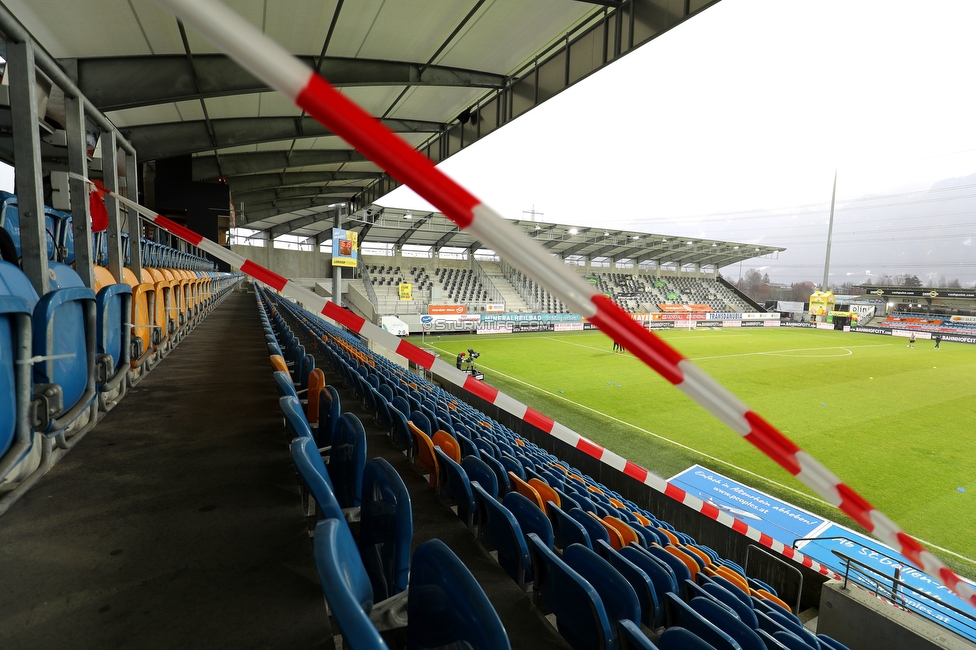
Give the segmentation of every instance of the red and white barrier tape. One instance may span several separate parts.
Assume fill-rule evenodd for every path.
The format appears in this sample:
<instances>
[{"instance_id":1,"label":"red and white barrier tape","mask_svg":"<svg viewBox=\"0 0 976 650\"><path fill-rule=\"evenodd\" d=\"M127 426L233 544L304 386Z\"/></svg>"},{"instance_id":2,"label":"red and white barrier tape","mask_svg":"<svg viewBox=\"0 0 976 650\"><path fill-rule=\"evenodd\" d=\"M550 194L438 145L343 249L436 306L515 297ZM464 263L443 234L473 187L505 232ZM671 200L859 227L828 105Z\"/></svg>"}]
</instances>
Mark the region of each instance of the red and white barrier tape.
<instances>
[{"instance_id":1,"label":"red and white barrier tape","mask_svg":"<svg viewBox=\"0 0 976 650\"><path fill-rule=\"evenodd\" d=\"M894 546L903 555L975 607L976 591L898 526L699 368L638 323L524 234L435 167L433 163L334 88L329 83L246 20L216 0L157 0L258 78L292 99L297 105L439 209L443 213L562 300L571 310L581 314L739 434L874 535ZM432 370L448 378L459 370L414 347L411 354L427 361ZM245 265L257 266L236 255L243 271L272 286L287 284L286 280L264 269L271 282L251 273ZM329 303L321 312L341 322L350 317L346 311ZM505 401L509 399L489 387L473 386L468 390ZM170 222L174 226L199 238L195 233ZM214 250L197 245L216 256ZM539 414L540 422L551 421ZM526 420L535 416L527 410Z\"/></svg>"}]
</instances>

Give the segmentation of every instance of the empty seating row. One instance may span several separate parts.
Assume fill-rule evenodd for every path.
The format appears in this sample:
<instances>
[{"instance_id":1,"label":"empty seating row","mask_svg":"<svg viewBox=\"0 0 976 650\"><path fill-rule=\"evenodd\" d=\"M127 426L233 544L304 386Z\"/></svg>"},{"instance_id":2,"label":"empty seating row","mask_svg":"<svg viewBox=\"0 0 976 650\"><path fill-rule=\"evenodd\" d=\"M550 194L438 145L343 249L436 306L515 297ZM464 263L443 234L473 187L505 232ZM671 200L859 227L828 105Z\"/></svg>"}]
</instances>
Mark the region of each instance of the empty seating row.
<instances>
[{"instance_id":1,"label":"empty seating row","mask_svg":"<svg viewBox=\"0 0 976 650\"><path fill-rule=\"evenodd\" d=\"M50 291L40 297L24 273L12 263L0 262L0 402L0 511L4 512L56 461L55 448L70 449L96 424L99 412L108 412L149 366L149 357L159 358L213 308L222 295L240 281L240 276L199 272L188 278L189 271L179 271L180 278L155 280L144 268L144 282L118 282L102 267L95 268L95 288L85 287L77 273L67 264L50 261ZM184 320L166 310L174 305L185 306L194 317ZM183 326L168 328L164 319L169 315Z\"/></svg>"},{"instance_id":2,"label":"empty seating row","mask_svg":"<svg viewBox=\"0 0 976 650\"><path fill-rule=\"evenodd\" d=\"M412 456L431 481L454 506L458 514L498 556L498 561L518 585L531 587L538 606L554 614L559 630L574 648L609 647L674 647L731 648L843 648L834 640L808 632L771 587L746 575L740 567L661 520L449 394L366 350L354 337L327 326L291 303L279 301L283 312L290 312L294 324L307 328L313 340L327 342L324 351L332 351L330 362L382 425L388 426L393 443Z\"/></svg>"},{"instance_id":3,"label":"empty seating row","mask_svg":"<svg viewBox=\"0 0 976 650\"><path fill-rule=\"evenodd\" d=\"M367 463L365 430L355 413L342 413L336 389L325 385L325 376L274 307L267 308L259 301L281 406L292 439L291 452L310 507L307 514L318 513L321 517L314 526L314 556L322 588L341 634L353 648L386 648L405 638L406 647L443 647L447 642L470 648L510 649L507 635L494 609L469 571L446 545L436 539L422 543L410 557L413 525L410 498L400 477L388 462L379 457ZM348 521L357 522L358 536L354 535ZM304 406L299 399L299 391L306 396Z\"/></svg>"}]
</instances>

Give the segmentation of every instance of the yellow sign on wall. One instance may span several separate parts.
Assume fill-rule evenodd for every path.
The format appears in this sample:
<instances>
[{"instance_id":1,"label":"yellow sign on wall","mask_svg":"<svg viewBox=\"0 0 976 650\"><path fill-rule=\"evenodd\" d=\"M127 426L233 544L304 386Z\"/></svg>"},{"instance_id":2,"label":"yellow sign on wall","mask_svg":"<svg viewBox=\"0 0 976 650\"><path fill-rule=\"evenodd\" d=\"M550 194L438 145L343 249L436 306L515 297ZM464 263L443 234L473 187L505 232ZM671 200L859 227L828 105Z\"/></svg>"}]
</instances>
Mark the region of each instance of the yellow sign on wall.
<instances>
[{"instance_id":1,"label":"yellow sign on wall","mask_svg":"<svg viewBox=\"0 0 976 650\"><path fill-rule=\"evenodd\" d=\"M412 300L412 283L400 283L398 287L399 299L402 300Z\"/></svg>"}]
</instances>

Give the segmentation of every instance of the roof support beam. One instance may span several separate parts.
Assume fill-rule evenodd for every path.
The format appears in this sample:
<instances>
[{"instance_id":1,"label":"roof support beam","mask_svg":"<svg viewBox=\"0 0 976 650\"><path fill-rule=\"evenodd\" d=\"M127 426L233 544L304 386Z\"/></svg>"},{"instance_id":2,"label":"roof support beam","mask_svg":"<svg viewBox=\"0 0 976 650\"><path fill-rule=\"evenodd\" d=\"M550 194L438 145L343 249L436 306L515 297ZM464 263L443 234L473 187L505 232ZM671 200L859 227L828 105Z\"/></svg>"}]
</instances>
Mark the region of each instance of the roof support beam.
<instances>
[{"instance_id":1,"label":"roof support beam","mask_svg":"<svg viewBox=\"0 0 976 650\"><path fill-rule=\"evenodd\" d=\"M194 55L192 67L184 55L161 55L155 56L104 57L77 59L78 86L83 94L102 111L118 110L165 103L270 91L271 89L244 70L235 62L223 55ZM320 68L321 75L338 87L361 86L405 85L418 86L454 86L496 89L504 88L507 80L504 75L444 66L425 66L419 63L338 57L323 57ZM316 57L298 57L311 68L316 66ZM199 89L194 81L194 68ZM119 84L119 79L125 79L127 83Z\"/></svg>"},{"instance_id":2,"label":"roof support beam","mask_svg":"<svg viewBox=\"0 0 976 650\"><path fill-rule=\"evenodd\" d=\"M336 181L353 181L374 179L381 176L382 172L291 172L287 173L271 173L229 177L225 177L236 199L242 197L250 198L249 194L269 189L300 186L326 183Z\"/></svg>"},{"instance_id":3,"label":"roof support beam","mask_svg":"<svg viewBox=\"0 0 976 650\"><path fill-rule=\"evenodd\" d=\"M296 117L268 117L217 119L149 124L124 128L124 133L139 153L142 160L152 160L228 147L297 139L334 136L335 135L314 119L306 116L302 118ZM383 124L397 133L440 133L446 125L440 123L419 120L383 119Z\"/></svg>"},{"instance_id":4,"label":"roof support beam","mask_svg":"<svg viewBox=\"0 0 976 650\"><path fill-rule=\"evenodd\" d=\"M192 160L193 180L198 181L217 180L225 175L234 176L272 172L280 172L292 167L358 162L366 160L364 156L355 150L341 149L337 150L303 150L290 152L280 151L226 154L221 156L219 168L214 156L198 156Z\"/></svg>"},{"instance_id":5,"label":"roof support beam","mask_svg":"<svg viewBox=\"0 0 976 650\"><path fill-rule=\"evenodd\" d=\"M317 222L324 221L328 221L332 215L328 211L312 215L304 216L273 226L267 231L271 240L283 235L289 234L294 231Z\"/></svg>"},{"instance_id":6,"label":"roof support beam","mask_svg":"<svg viewBox=\"0 0 976 650\"><path fill-rule=\"evenodd\" d=\"M266 203L260 203L256 205L245 205L244 220L237 226L252 228L251 224L267 218L278 216L299 210L330 206L336 203L346 201L351 192L342 195L329 197L325 195L313 198L289 199Z\"/></svg>"},{"instance_id":7,"label":"roof support beam","mask_svg":"<svg viewBox=\"0 0 976 650\"><path fill-rule=\"evenodd\" d=\"M304 198L309 199L322 196L352 195L362 187L353 185L342 185L340 186L302 186L263 190L244 194L244 201L246 206L251 205L259 206L265 203L273 203L283 200Z\"/></svg>"},{"instance_id":8,"label":"roof support beam","mask_svg":"<svg viewBox=\"0 0 976 650\"><path fill-rule=\"evenodd\" d=\"M396 248L399 248L405 244L416 230L417 230L421 227L436 214L432 212L416 219L409 229L406 230L395 243Z\"/></svg>"}]
</instances>

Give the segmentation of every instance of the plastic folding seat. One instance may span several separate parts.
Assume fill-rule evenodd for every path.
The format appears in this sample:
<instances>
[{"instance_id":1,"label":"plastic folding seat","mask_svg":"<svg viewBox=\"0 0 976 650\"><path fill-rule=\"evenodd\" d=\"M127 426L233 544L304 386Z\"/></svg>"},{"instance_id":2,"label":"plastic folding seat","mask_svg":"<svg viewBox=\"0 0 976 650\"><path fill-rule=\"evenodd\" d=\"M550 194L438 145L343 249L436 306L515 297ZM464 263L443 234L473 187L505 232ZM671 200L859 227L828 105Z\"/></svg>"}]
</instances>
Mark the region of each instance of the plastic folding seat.
<instances>
[{"instance_id":1,"label":"plastic folding seat","mask_svg":"<svg viewBox=\"0 0 976 650\"><path fill-rule=\"evenodd\" d=\"M505 453L502 453L499 459L502 464L506 469L506 471L513 473L524 482L527 480L524 468L520 462L510 455Z\"/></svg>"},{"instance_id":2,"label":"plastic folding seat","mask_svg":"<svg viewBox=\"0 0 976 650\"><path fill-rule=\"evenodd\" d=\"M548 513L553 527L554 537L554 546L563 549L574 543L579 543L592 549L592 543L586 528L579 522L559 507L549 506Z\"/></svg>"},{"instance_id":3,"label":"plastic folding seat","mask_svg":"<svg viewBox=\"0 0 976 650\"><path fill-rule=\"evenodd\" d=\"M300 437L307 437L312 438L312 432L307 421L299 400L294 395L287 395L279 398L279 404L285 418L286 426L291 438Z\"/></svg>"},{"instance_id":4,"label":"plastic folding seat","mask_svg":"<svg viewBox=\"0 0 976 650\"><path fill-rule=\"evenodd\" d=\"M646 549L631 545L619 551L620 555L629 560L644 571L654 584L659 604L663 608L663 598L665 593L678 593L678 581L672 569L666 564L651 555ZM662 618L658 623L664 623Z\"/></svg>"},{"instance_id":5,"label":"plastic folding seat","mask_svg":"<svg viewBox=\"0 0 976 650\"><path fill-rule=\"evenodd\" d=\"M28 409L32 398L31 367L27 361L31 356L31 306L25 298L8 294L5 269L0 269L0 482L24 459L32 446ZM4 267L14 268L12 264L0 263ZM6 509L0 504L0 511Z\"/></svg>"},{"instance_id":6,"label":"plastic folding seat","mask_svg":"<svg viewBox=\"0 0 976 650\"><path fill-rule=\"evenodd\" d=\"M95 267L96 317L96 345L98 369L97 381L99 407L106 412L112 409L124 395L127 387L125 379L128 374L131 348L129 321L132 305L132 291L130 285L117 283L107 270L101 267Z\"/></svg>"},{"instance_id":7,"label":"plastic folding seat","mask_svg":"<svg viewBox=\"0 0 976 650\"><path fill-rule=\"evenodd\" d=\"M528 545L535 574L533 590L547 607L555 614L558 631L574 650L609 649L613 644L613 630L602 600L594 587L554 553L535 534L529 534Z\"/></svg>"},{"instance_id":8,"label":"plastic folding seat","mask_svg":"<svg viewBox=\"0 0 976 650\"><path fill-rule=\"evenodd\" d=\"M488 494L495 498L498 498L498 486L496 474L489 465L476 456L469 455L462 458L461 465L471 482L477 481Z\"/></svg>"},{"instance_id":9,"label":"plastic folding seat","mask_svg":"<svg viewBox=\"0 0 976 650\"><path fill-rule=\"evenodd\" d=\"M406 451L411 458L413 456L414 444L413 436L411 432L407 421L402 412L395 408L389 408L388 412L391 422L390 432L392 441L395 447L401 451Z\"/></svg>"},{"instance_id":10,"label":"plastic folding seat","mask_svg":"<svg viewBox=\"0 0 976 650\"><path fill-rule=\"evenodd\" d=\"M473 456L480 459L481 454L476 445L466 436L460 433L456 433L455 438L460 448L462 458L469 456Z\"/></svg>"},{"instance_id":11,"label":"plastic folding seat","mask_svg":"<svg viewBox=\"0 0 976 650\"><path fill-rule=\"evenodd\" d=\"M785 630L781 630L771 634L774 640L784 646L789 650L819 650L820 646L813 646L804 642L804 640Z\"/></svg>"},{"instance_id":12,"label":"plastic folding seat","mask_svg":"<svg viewBox=\"0 0 976 650\"><path fill-rule=\"evenodd\" d=\"M322 392L325 386L325 377L324 372L320 369L316 368L309 373L307 391L307 399L305 411L307 421L311 428L317 428L319 417L319 403Z\"/></svg>"},{"instance_id":13,"label":"plastic folding seat","mask_svg":"<svg viewBox=\"0 0 976 650\"><path fill-rule=\"evenodd\" d=\"M581 545L572 545L564 550L562 560L593 586L601 598L609 620L613 623L624 620L639 622L642 615L638 598L632 586L614 567L592 550ZM615 634L615 626L611 626Z\"/></svg>"},{"instance_id":14,"label":"plastic folding seat","mask_svg":"<svg viewBox=\"0 0 976 650\"><path fill-rule=\"evenodd\" d=\"M384 600L406 590L408 582L413 526L411 503L408 492L400 476L385 459L375 458L366 465L363 472L360 529L358 545L363 564L369 574L374 596L379 600Z\"/></svg>"},{"instance_id":15,"label":"plastic folding seat","mask_svg":"<svg viewBox=\"0 0 976 650\"><path fill-rule=\"evenodd\" d=\"M652 629L656 626L656 621L660 620L662 612L660 602L657 597L656 589L650 577L638 566L613 549L604 540L597 543L600 548L600 553L603 557L631 586L634 590L640 606L641 617L633 622L642 623Z\"/></svg>"},{"instance_id":16,"label":"plastic folding seat","mask_svg":"<svg viewBox=\"0 0 976 650\"><path fill-rule=\"evenodd\" d=\"M688 603L690 607L732 638L744 650L767 650L762 639L756 632L743 622L730 609L714 600L699 596L691 599Z\"/></svg>"},{"instance_id":17,"label":"plastic folding seat","mask_svg":"<svg viewBox=\"0 0 976 650\"><path fill-rule=\"evenodd\" d=\"M495 475L497 482L498 492L498 496L502 496L511 490L511 485L508 477L507 472L500 462L495 458L488 454L482 454L481 459L492 471Z\"/></svg>"},{"instance_id":18,"label":"plastic folding seat","mask_svg":"<svg viewBox=\"0 0 976 650\"><path fill-rule=\"evenodd\" d=\"M408 424L417 448L415 452L415 459L420 469L429 475L429 482L431 486L439 487L440 476L437 457L435 453L435 448L430 438L422 431L410 422Z\"/></svg>"},{"instance_id":19,"label":"plastic folding seat","mask_svg":"<svg viewBox=\"0 0 976 650\"><path fill-rule=\"evenodd\" d=\"M616 646L618 650L659 650L642 631L639 626L635 622L627 620L617 621L617 637L618 645Z\"/></svg>"},{"instance_id":20,"label":"plastic folding seat","mask_svg":"<svg viewBox=\"0 0 976 650\"><path fill-rule=\"evenodd\" d=\"M601 539L610 543L610 538L606 528L600 521L589 513L577 508L569 510L567 514L581 525L586 531L589 537L593 549L597 541Z\"/></svg>"},{"instance_id":21,"label":"plastic folding seat","mask_svg":"<svg viewBox=\"0 0 976 650\"><path fill-rule=\"evenodd\" d=\"M368 576L360 558L348 527L341 519L324 519L316 526L314 542L316 566L322 588L340 631L348 645L359 650L386 650L388 647L369 617L374 598Z\"/></svg>"},{"instance_id":22,"label":"plastic folding seat","mask_svg":"<svg viewBox=\"0 0 976 650\"><path fill-rule=\"evenodd\" d=\"M509 492L502 500L502 505L510 510L517 520L524 535L534 533L551 549L553 548L554 536L552 524L544 512L528 498L516 492ZM531 572L526 570L526 581L531 580Z\"/></svg>"},{"instance_id":23,"label":"plastic folding seat","mask_svg":"<svg viewBox=\"0 0 976 650\"><path fill-rule=\"evenodd\" d=\"M819 648L820 645L815 636L803 627L798 621L775 610L771 610L767 612L756 610L756 615L759 622L759 628L768 632L778 639L777 632L784 631L789 633L797 637L804 643L813 648ZM788 645L784 641L784 645Z\"/></svg>"},{"instance_id":24,"label":"plastic folding seat","mask_svg":"<svg viewBox=\"0 0 976 650\"><path fill-rule=\"evenodd\" d=\"M324 391L320 393L319 402L318 428L313 432L319 447L330 447L339 421L341 410L341 401L336 389L330 385L326 385Z\"/></svg>"},{"instance_id":25,"label":"plastic folding seat","mask_svg":"<svg viewBox=\"0 0 976 650\"><path fill-rule=\"evenodd\" d=\"M664 548L652 544L648 549L649 553L669 566L672 570L679 584L684 580L693 578L686 562L671 554Z\"/></svg>"},{"instance_id":26,"label":"plastic folding seat","mask_svg":"<svg viewBox=\"0 0 976 650\"><path fill-rule=\"evenodd\" d=\"M733 638L714 625L685 603L673 593L667 593L664 598L667 623L667 627L677 626L687 629L710 645L716 650L742 650Z\"/></svg>"},{"instance_id":27,"label":"plastic folding seat","mask_svg":"<svg viewBox=\"0 0 976 650\"><path fill-rule=\"evenodd\" d=\"M459 444L451 435L442 430L437 430L432 437L432 442L435 447L439 447L444 453L456 463L460 463L461 459L461 452Z\"/></svg>"},{"instance_id":28,"label":"plastic folding seat","mask_svg":"<svg viewBox=\"0 0 976 650\"><path fill-rule=\"evenodd\" d=\"M489 494L476 482L471 484L478 511L479 536L483 542L497 552L499 564L520 587L524 589L526 568L530 566L529 556L525 538L517 521L512 513Z\"/></svg>"},{"instance_id":29,"label":"plastic folding seat","mask_svg":"<svg viewBox=\"0 0 976 650\"><path fill-rule=\"evenodd\" d=\"M351 413L345 413L339 419L332 441L329 467L328 465L329 476L335 489L336 498L342 508L359 507L361 499L362 475L366 462L366 433L358 417Z\"/></svg>"},{"instance_id":30,"label":"plastic folding seat","mask_svg":"<svg viewBox=\"0 0 976 650\"><path fill-rule=\"evenodd\" d=\"M154 317L156 296L154 283L150 282L144 282L137 278L131 269L123 268L123 281L132 288L131 338L133 342L133 352L130 359L130 385L135 385L151 365L159 338L159 334L155 327Z\"/></svg>"},{"instance_id":31,"label":"plastic folding seat","mask_svg":"<svg viewBox=\"0 0 976 650\"><path fill-rule=\"evenodd\" d=\"M435 455L437 459L439 468L445 478L446 490L442 490L442 495L445 491L457 507L458 517L469 527L477 522L476 511L471 485L468 477L461 466L444 452L441 447L435 446Z\"/></svg>"},{"instance_id":32,"label":"plastic folding seat","mask_svg":"<svg viewBox=\"0 0 976 650\"><path fill-rule=\"evenodd\" d=\"M487 456L491 457L497 461L501 461L501 453L497 446L490 440L485 437L480 437L473 440L474 444L477 446L483 457Z\"/></svg>"},{"instance_id":33,"label":"plastic folding seat","mask_svg":"<svg viewBox=\"0 0 976 650\"><path fill-rule=\"evenodd\" d=\"M558 494L548 483L541 479L537 478L530 478L528 484L537 492L545 508L550 502L558 506L562 505L561 500Z\"/></svg>"},{"instance_id":34,"label":"plastic folding seat","mask_svg":"<svg viewBox=\"0 0 976 650\"><path fill-rule=\"evenodd\" d=\"M545 504L538 492L533 487L523 480L513 472L509 471L508 476L510 482L512 486L513 490L527 497L531 500L541 509L545 509Z\"/></svg>"},{"instance_id":35,"label":"plastic folding seat","mask_svg":"<svg viewBox=\"0 0 976 650\"><path fill-rule=\"evenodd\" d=\"M304 437L296 437L290 444L290 451L301 481L311 494L320 511L326 518L333 518L344 519L344 514L336 498L334 490L321 456L312 439Z\"/></svg>"},{"instance_id":36,"label":"plastic folding seat","mask_svg":"<svg viewBox=\"0 0 976 650\"><path fill-rule=\"evenodd\" d=\"M408 420L411 422L428 436L432 436L433 432L430 419L424 414L418 410L414 410L409 413Z\"/></svg>"},{"instance_id":37,"label":"plastic folding seat","mask_svg":"<svg viewBox=\"0 0 976 650\"><path fill-rule=\"evenodd\" d=\"M273 375L279 395L279 397L289 396L293 396L298 400L298 396L289 374L282 371L276 371Z\"/></svg>"},{"instance_id":38,"label":"plastic folding seat","mask_svg":"<svg viewBox=\"0 0 976 650\"><path fill-rule=\"evenodd\" d=\"M820 642L822 650L850 650L847 646L827 635L823 634L817 634L817 640Z\"/></svg>"},{"instance_id":39,"label":"plastic folding seat","mask_svg":"<svg viewBox=\"0 0 976 650\"><path fill-rule=\"evenodd\" d=\"M758 629L758 620L752 607L746 604L731 592L706 576L701 572L697 578L702 589L715 599L735 611L740 620L753 630Z\"/></svg>"}]
</instances>

